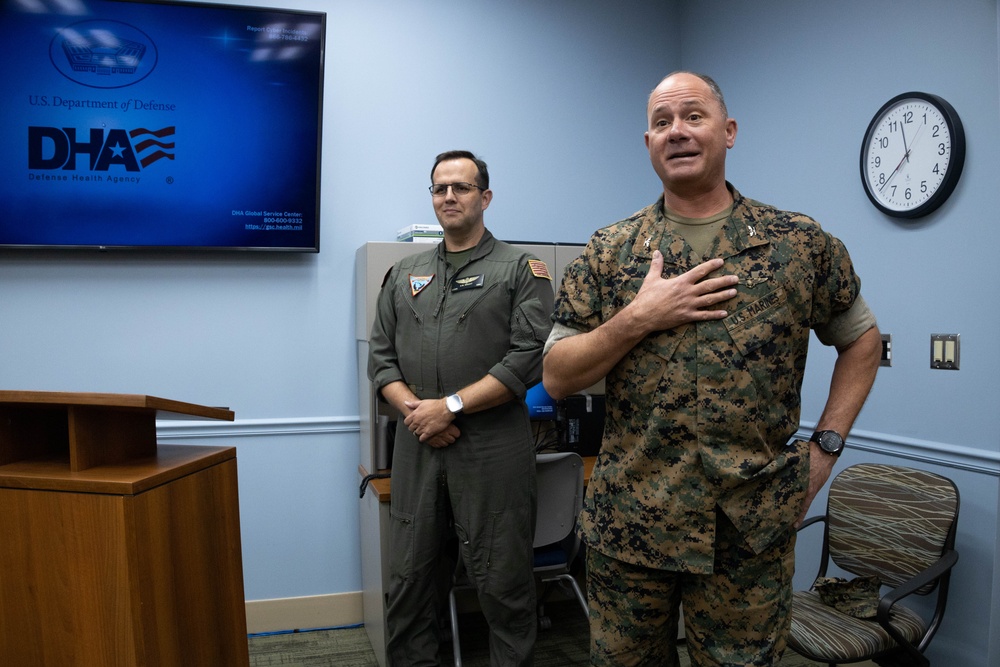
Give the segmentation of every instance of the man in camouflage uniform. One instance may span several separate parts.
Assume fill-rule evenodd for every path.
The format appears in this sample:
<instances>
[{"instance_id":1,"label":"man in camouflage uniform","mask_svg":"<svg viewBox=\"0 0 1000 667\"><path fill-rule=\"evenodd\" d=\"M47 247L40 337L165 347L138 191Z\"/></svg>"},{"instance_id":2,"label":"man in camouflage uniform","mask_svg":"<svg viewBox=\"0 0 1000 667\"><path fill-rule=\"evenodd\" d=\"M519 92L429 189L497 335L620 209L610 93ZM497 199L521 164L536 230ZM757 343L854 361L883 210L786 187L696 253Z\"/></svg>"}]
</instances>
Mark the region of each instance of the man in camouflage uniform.
<instances>
[{"instance_id":1,"label":"man in camouflage uniform","mask_svg":"<svg viewBox=\"0 0 1000 667\"><path fill-rule=\"evenodd\" d=\"M737 127L714 80L682 71L665 78L649 96L646 144L665 191L658 202L625 220L595 232L583 255L568 266L558 297L544 364L544 386L556 398L581 390L607 376L607 416L602 446L587 492L580 531L588 547L588 591L591 609L592 665L677 665L676 636L681 604L692 665L776 665L787 643L796 526L827 477L873 382L882 344L845 247L811 219L745 198L725 180L725 152L734 145ZM790 441L799 426L800 394L810 330L839 351L829 396L813 442Z\"/></svg>"},{"instance_id":2,"label":"man in camouflage uniform","mask_svg":"<svg viewBox=\"0 0 1000 667\"><path fill-rule=\"evenodd\" d=\"M445 234L442 244L400 261L388 272L380 294L371 335L368 374L377 390L400 413L394 446L389 534L390 572L387 601L388 659L393 667L439 665L440 613L451 578L440 579L446 541L457 532L460 555L490 627L491 666L531 665L537 624L532 549L536 502L534 445L524 394L541 376L541 352L551 325L553 291L547 266L535 257L494 238L484 225L483 213L492 199L486 164L467 151L452 151L438 155L431 173L431 191L435 212Z\"/></svg>"}]
</instances>

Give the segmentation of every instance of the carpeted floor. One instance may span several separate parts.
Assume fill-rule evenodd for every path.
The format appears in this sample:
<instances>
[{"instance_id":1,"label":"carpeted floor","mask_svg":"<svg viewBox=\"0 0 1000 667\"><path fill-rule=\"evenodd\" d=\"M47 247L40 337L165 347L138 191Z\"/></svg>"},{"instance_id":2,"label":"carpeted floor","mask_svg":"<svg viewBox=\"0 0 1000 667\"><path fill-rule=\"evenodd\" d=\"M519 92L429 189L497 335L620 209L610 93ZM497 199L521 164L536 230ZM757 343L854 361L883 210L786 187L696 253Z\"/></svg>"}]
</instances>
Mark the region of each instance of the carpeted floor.
<instances>
[{"instance_id":1,"label":"carpeted floor","mask_svg":"<svg viewBox=\"0 0 1000 667\"><path fill-rule=\"evenodd\" d=\"M250 667L292 666L377 667L377 662L363 627L345 629L323 630L300 633L263 636L250 637ZM572 603L559 603L546 606L552 618L552 628L540 631L536 643L535 667L563 667L588 664L587 622L579 607ZM460 614L460 635L463 667L489 667L487 625L479 613ZM442 665L453 665L452 645L449 639L442 647L441 657Z\"/></svg>"},{"instance_id":2,"label":"carpeted floor","mask_svg":"<svg viewBox=\"0 0 1000 667\"><path fill-rule=\"evenodd\" d=\"M250 656L250 667L294 666L377 667L377 663L363 627L258 636L249 638ZM552 627L538 632L535 660L536 667L569 667L588 664L588 632L587 621L576 604L571 602L559 602L547 605L547 613L552 617ZM467 667L489 667L486 625L479 614L470 613L461 615L460 628L463 665ZM789 651L780 663L781 667L814 667L822 664L807 660ZM453 665L451 643L442 646L442 665ZM681 667L689 667L689 662L682 648Z\"/></svg>"}]
</instances>

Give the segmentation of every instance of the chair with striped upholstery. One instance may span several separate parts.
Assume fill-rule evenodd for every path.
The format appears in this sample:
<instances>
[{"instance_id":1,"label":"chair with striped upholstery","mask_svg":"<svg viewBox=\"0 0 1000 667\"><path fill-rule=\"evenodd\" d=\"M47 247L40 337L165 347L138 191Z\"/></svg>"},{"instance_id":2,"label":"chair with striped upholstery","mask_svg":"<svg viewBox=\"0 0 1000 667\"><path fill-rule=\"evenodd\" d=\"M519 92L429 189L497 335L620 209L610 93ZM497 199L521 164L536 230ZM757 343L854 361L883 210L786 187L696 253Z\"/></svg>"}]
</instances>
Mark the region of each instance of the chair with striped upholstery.
<instances>
[{"instance_id":1,"label":"chair with striped upholstery","mask_svg":"<svg viewBox=\"0 0 1000 667\"><path fill-rule=\"evenodd\" d=\"M815 587L794 593L789 646L804 657L831 665L871 660L887 665L893 664L930 666L923 654L942 621L946 605L951 570L959 558L954 548L960 496L954 482L937 474L899 466L876 464L858 464L841 471L831 483L826 516L814 516L802 523L800 530L817 523L825 524L821 561L817 578L826 577L829 564L857 577L877 577L882 586L877 595L877 614L872 618L857 618L823 602ZM936 594L933 612L919 613L899 602L912 594L924 595Z\"/></svg>"}]
</instances>

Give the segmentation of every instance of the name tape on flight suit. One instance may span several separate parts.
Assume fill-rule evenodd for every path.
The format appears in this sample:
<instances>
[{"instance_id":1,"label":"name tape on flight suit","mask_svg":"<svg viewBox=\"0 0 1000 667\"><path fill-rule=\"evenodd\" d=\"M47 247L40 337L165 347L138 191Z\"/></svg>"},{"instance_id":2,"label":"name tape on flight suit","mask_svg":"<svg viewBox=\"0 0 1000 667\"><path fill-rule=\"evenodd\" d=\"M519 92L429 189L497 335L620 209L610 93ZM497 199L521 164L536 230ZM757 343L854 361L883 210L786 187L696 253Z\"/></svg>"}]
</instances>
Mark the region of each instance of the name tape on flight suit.
<instances>
[{"instance_id":1,"label":"name tape on flight suit","mask_svg":"<svg viewBox=\"0 0 1000 667\"><path fill-rule=\"evenodd\" d=\"M451 290L453 292L463 291L469 289L480 288L484 286L484 274L458 278L454 280Z\"/></svg>"}]
</instances>

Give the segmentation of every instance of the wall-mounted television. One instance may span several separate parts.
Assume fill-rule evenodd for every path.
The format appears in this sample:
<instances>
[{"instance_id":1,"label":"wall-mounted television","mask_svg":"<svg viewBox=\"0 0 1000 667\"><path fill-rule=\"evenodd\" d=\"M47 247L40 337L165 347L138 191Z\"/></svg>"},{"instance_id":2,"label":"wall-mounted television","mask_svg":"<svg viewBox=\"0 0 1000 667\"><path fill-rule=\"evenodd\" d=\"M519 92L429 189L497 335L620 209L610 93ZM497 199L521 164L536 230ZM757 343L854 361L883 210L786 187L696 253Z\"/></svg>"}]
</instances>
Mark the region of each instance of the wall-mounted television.
<instances>
[{"instance_id":1,"label":"wall-mounted television","mask_svg":"<svg viewBox=\"0 0 1000 667\"><path fill-rule=\"evenodd\" d=\"M326 14L319 12L160 0L0 0L0 35L5 46L0 71L4 91L0 128L0 248L149 249L182 248L319 252L320 171Z\"/></svg>"}]
</instances>

